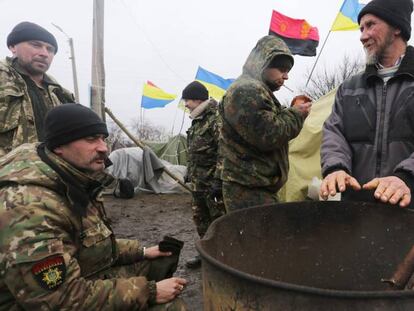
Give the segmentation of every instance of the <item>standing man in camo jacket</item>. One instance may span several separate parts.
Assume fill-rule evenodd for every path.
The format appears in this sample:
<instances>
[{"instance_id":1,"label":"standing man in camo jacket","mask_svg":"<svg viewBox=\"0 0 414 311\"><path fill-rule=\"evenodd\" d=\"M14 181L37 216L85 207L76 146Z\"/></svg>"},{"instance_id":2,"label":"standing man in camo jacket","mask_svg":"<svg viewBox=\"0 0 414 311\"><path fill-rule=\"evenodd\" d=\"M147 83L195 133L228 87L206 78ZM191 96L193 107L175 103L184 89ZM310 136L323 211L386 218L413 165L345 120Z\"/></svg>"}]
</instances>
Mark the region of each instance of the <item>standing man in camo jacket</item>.
<instances>
[{"instance_id":1,"label":"standing man in camo jacket","mask_svg":"<svg viewBox=\"0 0 414 311\"><path fill-rule=\"evenodd\" d=\"M146 248L137 240L115 238L110 221L106 215L101 194L102 189L113 181L112 177L104 172L108 149L104 140L108 133L105 123L90 109L80 105L68 103L51 109L45 119L45 143L23 144L0 159L0 310L157 310L186 311L184 303L177 297L182 291L186 283L185 279L171 277L176 268L180 246L165 248L158 245Z\"/></svg>"},{"instance_id":2,"label":"standing man in camo jacket","mask_svg":"<svg viewBox=\"0 0 414 311\"><path fill-rule=\"evenodd\" d=\"M276 193L286 182L289 168L288 157L288 142L299 134L304 121L310 110L311 105L309 100L302 100L288 108L283 108L273 93L282 87L294 62L291 52L283 41L273 36L265 36L259 40L247 59L241 76L234 81L227 91L220 105L220 115L223 123L220 138L220 150L223 161L221 176L223 183L223 195L225 206L228 212L251 206L277 203Z\"/></svg>"},{"instance_id":3,"label":"standing man in camo jacket","mask_svg":"<svg viewBox=\"0 0 414 311\"><path fill-rule=\"evenodd\" d=\"M202 239L212 221L224 214L224 207L222 202L221 187L221 180L215 177L218 158L218 139L219 133L217 103L213 98L209 98L209 94L207 88L198 81L194 81L185 87L182 93L182 98L185 102L185 106L190 110L191 126L187 132L188 154L188 176L193 186L192 201L193 219L200 237ZM201 257L197 256L190 260L186 263L186 267L193 268L201 267Z\"/></svg>"},{"instance_id":4,"label":"standing man in camo jacket","mask_svg":"<svg viewBox=\"0 0 414 311\"><path fill-rule=\"evenodd\" d=\"M73 95L62 87L50 76L46 74L58 49L57 41L53 35L45 29L36 24L29 22L21 22L13 28L7 39L7 45L13 56L0 62L0 157L23 143L43 141L44 137L43 123L45 115L51 108L60 104L74 101Z\"/></svg>"}]
</instances>

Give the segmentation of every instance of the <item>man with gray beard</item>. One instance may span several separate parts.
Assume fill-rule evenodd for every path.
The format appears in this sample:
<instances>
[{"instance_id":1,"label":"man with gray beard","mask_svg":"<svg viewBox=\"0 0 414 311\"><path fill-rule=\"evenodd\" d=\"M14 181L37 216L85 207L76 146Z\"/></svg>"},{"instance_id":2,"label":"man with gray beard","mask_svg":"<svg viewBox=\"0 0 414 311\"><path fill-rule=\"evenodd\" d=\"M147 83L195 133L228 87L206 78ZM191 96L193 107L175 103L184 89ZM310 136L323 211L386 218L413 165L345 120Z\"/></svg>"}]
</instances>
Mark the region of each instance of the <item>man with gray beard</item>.
<instances>
[{"instance_id":1,"label":"man with gray beard","mask_svg":"<svg viewBox=\"0 0 414 311\"><path fill-rule=\"evenodd\" d=\"M323 180L320 190L321 197L325 199L339 191L343 193L342 200L367 201L378 201L406 207L413 205L411 197L414 184L414 47L406 45L411 33L411 14L413 10L413 0L373 0L362 9L358 16L361 33L360 39L366 52L367 62L365 71L352 77L343 83L338 89L332 113L325 123L323 129L323 139L321 149L321 160Z\"/></svg>"}]
</instances>

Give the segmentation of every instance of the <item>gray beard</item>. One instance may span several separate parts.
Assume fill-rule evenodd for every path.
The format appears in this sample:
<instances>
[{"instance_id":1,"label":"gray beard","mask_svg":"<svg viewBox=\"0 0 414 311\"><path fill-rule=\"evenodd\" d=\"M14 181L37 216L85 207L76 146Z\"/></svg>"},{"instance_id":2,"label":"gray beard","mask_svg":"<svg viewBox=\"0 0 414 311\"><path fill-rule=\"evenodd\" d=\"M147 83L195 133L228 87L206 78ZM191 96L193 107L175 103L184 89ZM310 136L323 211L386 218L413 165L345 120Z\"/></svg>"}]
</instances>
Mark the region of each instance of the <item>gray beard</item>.
<instances>
[{"instance_id":1,"label":"gray beard","mask_svg":"<svg viewBox=\"0 0 414 311\"><path fill-rule=\"evenodd\" d=\"M364 47L364 49L366 56L366 64L369 65L374 65L381 62L387 48L392 45L393 41L392 28L390 28L385 35L385 39L383 45L379 47L377 51L370 55Z\"/></svg>"},{"instance_id":2,"label":"gray beard","mask_svg":"<svg viewBox=\"0 0 414 311\"><path fill-rule=\"evenodd\" d=\"M378 59L378 55L376 53L370 54L369 53L365 48L364 48L366 59L366 65L373 65L377 64L379 60Z\"/></svg>"}]
</instances>

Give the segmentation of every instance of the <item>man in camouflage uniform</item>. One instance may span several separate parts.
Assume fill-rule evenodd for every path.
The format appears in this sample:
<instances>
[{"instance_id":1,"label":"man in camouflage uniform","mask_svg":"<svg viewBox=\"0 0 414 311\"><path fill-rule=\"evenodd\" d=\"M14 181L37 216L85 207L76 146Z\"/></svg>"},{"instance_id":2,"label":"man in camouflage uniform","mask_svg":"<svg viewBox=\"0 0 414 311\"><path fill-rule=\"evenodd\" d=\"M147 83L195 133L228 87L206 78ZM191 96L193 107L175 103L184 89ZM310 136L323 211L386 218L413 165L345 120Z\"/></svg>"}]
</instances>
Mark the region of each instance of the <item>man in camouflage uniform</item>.
<instances>
[{"instance_id":1,"label":"man in camouflage uniform","mask_svg":"<svg viewBox=\"0 0 414 311\"><path fill-rule=\"evenodd\" d=\"M58 49L55 37L45 29L35 24L28 22L22 22L15 26L7 38L7 45L13 55L0 62L0 157L23 143L43 141L44 135L43 123L46 112L53 107L60 104L74 101L73 95L62 87L51 77L46 74Z\"/></svg>"},{"instance_id":2,"label":"man in camouflage uniform","mask_svg":"<svg viewBox=\"0 0 414 311\"><path fill-rule=\"evenodd\" d=\"M298 135L311 106L310 102L300 101L291 108L283 108L273 93L281 88L294 62L291 52L283 41L273 36L265 36L259 40L247 59L242 74L228 89L220 105L220 114L223 122L220 139L220 148L223 164L221 175L223 182L223 197L227 212L251 206L276 203L276 194L286 181L288 172L288 142Z\"/></svg>"},{"instance_id":3,"label":"man in camouflage uniform","mask_svg":"<svg viewBox=\"0 0 414 311\"><path fill-rule=\"evenodd\" d=\"M187 281L170 275L175 271L179 253L160 251L158 245L145 249L137 240L116 239L104 210L101 194L101 189L114 179L104 172L107 149L104 139L108 134L106 126L93 111L81 105L68 103L51 109L45 118L45 144L23 144L0 159L0 310L148 310L186 310L183 302L177 298Z\"/></svg>"},{"instance_id":4,"label":"man in camouflage uniform","mask_svg":"<svg viewBox=\"0 0 414 311\"><path fill-rule=\"evenodd\" d=\"M185 102L185 106L190 110L190 117L193 121L191 127L187 130L188 153L188 176L193 186L192 201L193 219L200 237L203 237L212 221L224 214L224 207L222 203L221 188L221 181L215 177L216 167L218 159L218 142L219 130L217 122L217 102L212 98L209 99L209 95L208 91L204 85L197 81L192 81L183 91L182 98ZM192 268L200 267L201 263L201 257L197 256L186 263L187 267Z\"/></svg>"}]
</instances>

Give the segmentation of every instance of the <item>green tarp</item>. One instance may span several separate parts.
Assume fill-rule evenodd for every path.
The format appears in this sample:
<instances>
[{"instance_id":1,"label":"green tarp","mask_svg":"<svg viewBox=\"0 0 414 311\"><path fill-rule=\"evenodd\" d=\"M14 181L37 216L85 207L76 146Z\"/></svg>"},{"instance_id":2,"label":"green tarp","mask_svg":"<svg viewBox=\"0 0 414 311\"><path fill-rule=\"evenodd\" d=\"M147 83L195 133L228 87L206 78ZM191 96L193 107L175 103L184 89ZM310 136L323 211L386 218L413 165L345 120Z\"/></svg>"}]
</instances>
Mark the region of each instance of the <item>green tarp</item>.
<instances>
[{"instance_id":1,"label":"green tarp","mask_svg":"<svg viewBox=\"0 0 414 311\"><path fill-rule=\"evenodd\" d=\"M172 164L176 165L180 165L187 166L187 144L186 137L180 134L170 138L168 142L163 143L147 142L144 143L149 146L160 159L167 161Z\"/></svg>"}]
</instances>

